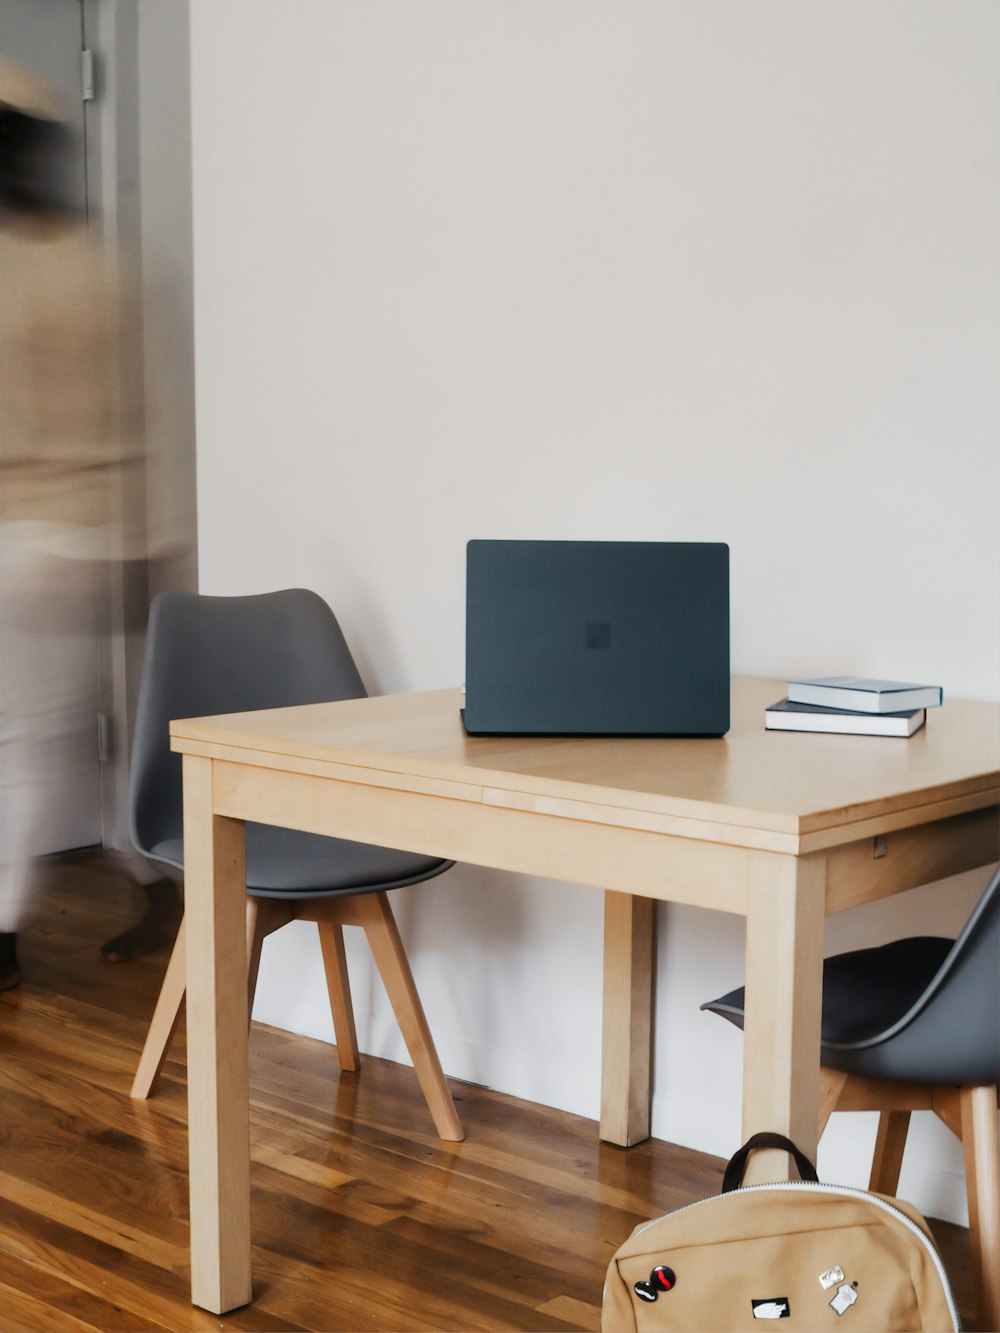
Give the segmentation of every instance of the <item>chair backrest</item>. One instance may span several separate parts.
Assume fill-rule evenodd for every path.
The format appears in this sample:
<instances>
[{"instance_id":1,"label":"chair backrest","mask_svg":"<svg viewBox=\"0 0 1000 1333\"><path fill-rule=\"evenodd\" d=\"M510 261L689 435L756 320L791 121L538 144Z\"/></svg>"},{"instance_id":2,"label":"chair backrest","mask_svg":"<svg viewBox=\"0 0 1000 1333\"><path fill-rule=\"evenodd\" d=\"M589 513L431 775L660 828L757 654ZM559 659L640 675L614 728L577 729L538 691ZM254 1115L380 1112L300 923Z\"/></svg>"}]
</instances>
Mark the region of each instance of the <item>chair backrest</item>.
<instances>
[{"instance_id":1,"label":"chair backrest","mask_svg":"<svg viewBox=\"0 0 1000 1333\"><path fill-rule=\"evenodd\" d=\"M971 1085L1000 1082L1000 867L991 878L968 921L929 985L905 1015L876 1037L856 1043L845 1043L841 1049L861 1051L867 1046L876 1054L883 1077L919 1077L921 1081Z\"/></svg>"},{"instance_id":2,"label":"chair backrest","mask_svg":"<svg viewBox=\"0 0 1000 1333\"><path fill-rule=\"evenodd\" d=\"M218 597L172 591L159 594L152 603L133 741L129 794L130 831L135 846L142 852L167 839L180 836L182 825L181 757L169 750L169 721L176 719L362 697L367 693L333 612L317 594L301 588L257 595Z\"/></svg>"}]
</instances>

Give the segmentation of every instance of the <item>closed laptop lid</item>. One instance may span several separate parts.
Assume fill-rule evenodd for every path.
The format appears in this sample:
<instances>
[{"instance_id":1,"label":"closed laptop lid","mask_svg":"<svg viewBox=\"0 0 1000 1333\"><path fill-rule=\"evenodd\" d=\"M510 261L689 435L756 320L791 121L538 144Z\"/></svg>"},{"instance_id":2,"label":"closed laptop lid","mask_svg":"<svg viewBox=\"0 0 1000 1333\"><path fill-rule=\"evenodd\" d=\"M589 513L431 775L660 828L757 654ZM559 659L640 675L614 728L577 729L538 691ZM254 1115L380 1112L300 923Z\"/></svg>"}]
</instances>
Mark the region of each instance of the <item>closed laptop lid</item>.
<instances>
[{"instance_id":1,"label":"closed laptop lid","mask_svg":"<svg viewBox=\"0 0 1000 1333\"><path fill-rule=\"evenodd\" d=\"M472 734L549 735L722 735L729 729L729 548L725 543L472 540L467 548L467 629L465 729Z\"/></svg>"}]
</instances>

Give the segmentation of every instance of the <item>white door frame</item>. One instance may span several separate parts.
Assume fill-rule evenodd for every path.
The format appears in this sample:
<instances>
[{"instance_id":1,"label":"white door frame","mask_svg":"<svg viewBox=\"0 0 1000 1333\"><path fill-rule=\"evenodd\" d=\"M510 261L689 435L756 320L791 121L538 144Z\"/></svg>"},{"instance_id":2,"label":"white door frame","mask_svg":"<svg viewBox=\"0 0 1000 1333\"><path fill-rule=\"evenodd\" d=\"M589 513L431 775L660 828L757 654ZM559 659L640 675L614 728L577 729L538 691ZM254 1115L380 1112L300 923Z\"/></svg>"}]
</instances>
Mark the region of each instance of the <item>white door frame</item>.
<instances>
[{"instance_id":1,"label":"white door frame","mask_svg":"<svg viewBox=\"0 0 1000 1333\"><path fill-rule=\"evenodd\" d=\"M174 261L170 282L182 316L171 321L172 418L176 435L171 462L185 517L176 538L177 551L154 568L138 562L119 567L107 581L102 635L101 710L109 722L106 760L102 766L102 817L104 846L128 847L128 753L141 674L149 596L161 586L197 588L194 490L192 274L190 212L189 0L81 0L86 45L94 51L95 98L86 107L88 195L104 239L124 255L146 296L151 255L159 237L169 235ZM142 299L138 333L130 337L123 372L123 392L131 396L132 414L144 430L148 327L158 313ZM138 477L126 497L132 514L148 518L150 505L144 477ZM151 126L168 115L173 130L170 155L159 152L156 135L143 128L144 115ZM156 201L170 200L170 216ZM168 113L162 104L165 95L172 98ZM155 202L143 213L147 197Z\"/></svg>"}]
</instances>

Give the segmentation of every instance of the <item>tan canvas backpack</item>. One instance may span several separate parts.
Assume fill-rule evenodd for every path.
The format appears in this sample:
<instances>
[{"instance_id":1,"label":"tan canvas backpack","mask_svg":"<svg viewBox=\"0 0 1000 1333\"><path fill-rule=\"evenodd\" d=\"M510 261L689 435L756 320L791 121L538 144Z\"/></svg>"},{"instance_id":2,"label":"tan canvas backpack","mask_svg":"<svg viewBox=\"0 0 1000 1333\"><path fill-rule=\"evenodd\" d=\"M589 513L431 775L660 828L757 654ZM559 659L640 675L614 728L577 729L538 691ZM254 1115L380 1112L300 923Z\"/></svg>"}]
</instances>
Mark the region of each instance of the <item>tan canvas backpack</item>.
<instances>
[{"instance_id":1,"label":"tan canvas backpack","mask_svg":"<svg viewBox=\"0 0 1000 1333\"><path fill-rule=\"evenodd\" d=\"M639 1226L615 1254L607 1272L602 1317L602 1333L702 1333L751 1333L769 1327L836 1333L949 1333L960 1328L956 1305L925 1220L910 1204L861 1190L819 1183L814 1166L787 1138L763 1133L750 1139L728 1164L722 1193ZM758 1148L781 1148L794 1155L802 1181L740 1187L749 1153Z\"/></svg>"}]
</instances>

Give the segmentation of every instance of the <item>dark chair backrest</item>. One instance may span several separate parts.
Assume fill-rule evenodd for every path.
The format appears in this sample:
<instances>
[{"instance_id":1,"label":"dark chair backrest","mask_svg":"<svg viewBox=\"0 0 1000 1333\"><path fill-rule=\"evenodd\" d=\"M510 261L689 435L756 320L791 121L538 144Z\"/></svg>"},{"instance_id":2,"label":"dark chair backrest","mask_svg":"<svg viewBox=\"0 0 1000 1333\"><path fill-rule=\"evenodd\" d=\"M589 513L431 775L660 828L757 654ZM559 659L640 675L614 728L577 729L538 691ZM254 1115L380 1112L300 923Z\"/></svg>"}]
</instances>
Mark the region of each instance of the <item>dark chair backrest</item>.
<instances>
[{"instance_id":1,"label":"dark chair backrest","mask_svg":"<svg viewBox=\"0 0 1000 1333\"><path fill-rule=\"evenodd\" d=\"M131 758L129 809L132 840L141 852L182 832L181 756L169 751L170 720L361 697L367 694L334 613L317 594L300 588L250 596L218 597L171 591L159 594L152 603Z\"/></svg>"},{"instance_id":2,"label":"dark chair backrest","mask_svg":"<svg viewBox=\"0 0 1000 1333\"><path fill-rule=\"evenodd\" d=\"M1000 867L991 878L970 917L929 986L904 1016L870 1041L847 1044L843 1050L881 1047L878 1057L885 1077L908 1076L908 1071L918 1067L922 1081L973 1085L1000 1081Z\"/></svg>"}]
</instances>

